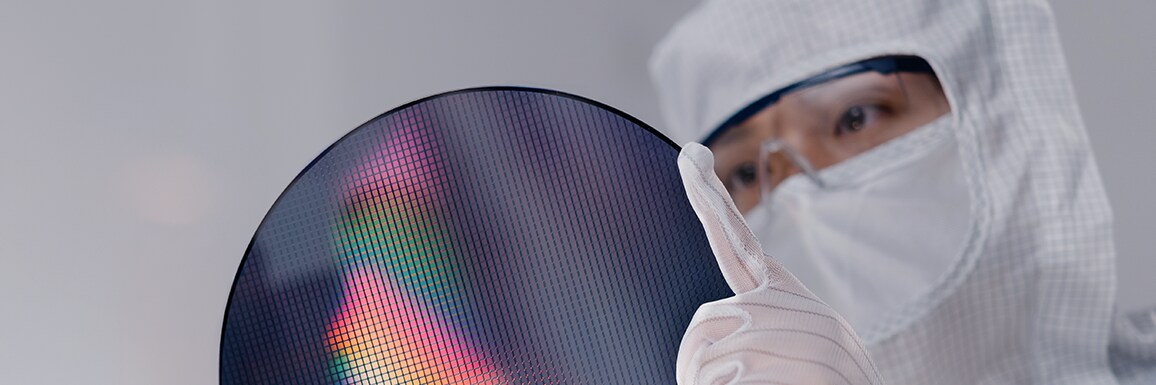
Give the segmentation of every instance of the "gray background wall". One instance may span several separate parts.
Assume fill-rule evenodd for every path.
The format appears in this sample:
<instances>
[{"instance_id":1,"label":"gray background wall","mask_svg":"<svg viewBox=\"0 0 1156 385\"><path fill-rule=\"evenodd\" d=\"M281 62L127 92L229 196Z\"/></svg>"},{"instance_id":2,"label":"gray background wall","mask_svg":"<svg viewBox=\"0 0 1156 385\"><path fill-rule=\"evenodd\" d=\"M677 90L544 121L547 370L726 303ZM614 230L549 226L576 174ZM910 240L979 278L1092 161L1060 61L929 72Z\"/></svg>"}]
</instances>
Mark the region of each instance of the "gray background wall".
<instances>
[{"instance_id":1,"label":"gray background wall","mask_svg":"<svg viewBox=\"0 0 1156 385\"><path fill-rule=\"evenodd\" d=\"M486 1L357 2L108 0L99 2L5 2L0 9L0 384L214 384L220 319L239 258L262 216L294 175L323 148L357 125L386 110L419 97L462 87L501 84L529 85L561 89L606 102L657 125L660 121L644 65L652 45L693 2L688 0ZM1121 305L1128 309L1156 303L1156 238L1147 227L1156 216L1156 182L1147 166L1156 163L1156 131L1151 119L1156 98L1156 50L1148 40L1156 31L1146 19L1156 12L1156 3L1140 0L1103 3L1063 0L1054 5L1087 124L1117 216Z\"/></svg>"}]
</instances>

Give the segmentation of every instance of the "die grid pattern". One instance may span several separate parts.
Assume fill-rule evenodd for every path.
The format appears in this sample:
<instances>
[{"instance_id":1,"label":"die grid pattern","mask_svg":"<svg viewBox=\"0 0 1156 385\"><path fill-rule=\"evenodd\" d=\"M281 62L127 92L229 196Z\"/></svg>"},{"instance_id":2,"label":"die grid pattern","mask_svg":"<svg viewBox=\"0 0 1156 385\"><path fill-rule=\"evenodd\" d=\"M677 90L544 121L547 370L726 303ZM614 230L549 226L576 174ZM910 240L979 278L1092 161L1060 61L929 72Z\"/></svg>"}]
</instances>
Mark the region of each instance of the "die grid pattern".
<instances>
[{"instance_id":1,"label":"die grid pattern","mask_svg":"<svg viewBox=\"0 0 1156 385\"><path fill-rule=\"evenodd\" d=\"M517 88L489 88L455 92L424 99L382 115L351 132L311 163L281 196L259 228L240 268L227 312L221 347L221 384L535 383L548 384L673 383L674 360L682 334L697 305L729 295L682 188L675 163L677 149L642 123L596 103L555 92Z\"/></svg>"}]
</instances>

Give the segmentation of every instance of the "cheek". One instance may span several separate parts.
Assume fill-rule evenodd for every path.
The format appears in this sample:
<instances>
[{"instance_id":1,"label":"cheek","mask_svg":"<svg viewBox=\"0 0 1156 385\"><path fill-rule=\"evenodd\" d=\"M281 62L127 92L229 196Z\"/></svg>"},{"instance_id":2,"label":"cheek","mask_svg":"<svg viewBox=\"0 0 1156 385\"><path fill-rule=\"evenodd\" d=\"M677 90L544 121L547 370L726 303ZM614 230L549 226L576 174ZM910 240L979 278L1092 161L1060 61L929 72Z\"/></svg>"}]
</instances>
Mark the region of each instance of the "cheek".
<instances>
[{"instance_id":1,"label":"cheek","mask_svg":"<svg viewBox=\"0 0 1156 385\"><path fill-rule=\"evenodd\" d=\"M880 118L875 130L870 130L862 132L862 136L856 139L855 147L858 152L864 152L912 131L933 119L927 118L921 108L917 106L911 106L912 108L903 111L896 115L885 116Z\"/></svg>"},{"instance_id":2,"label":"cheek","mask_svg":"<svg viewBox=\"0 0 1156 385\"><path fill-rule=\"evenodd\" d=\"M915 130L937 119L950 111L944 108L945 104L941 104L932 97L920 99L918 103L913 104L910 109L900 116L895 117L889 125L890 129L883 133L883 137L879 138L875 141L881 143L898 137Z\"/></svg>"},{"instance_id":3,"label":"cheek","mask_svg":"<svg viewBox=\"0 0 1156 385\"><path fill-rule=\"evenodd\" d=\"M865 136L861 143L868 149L900 136L911 131L918 126L919 119L913 111L906 111L898 116L892 116L882 119L878 129Z\"/></svg>"},{"instance_id":4,"label":"cheek","mask_svg":"<svg viewBox=\"0 0 1156 385\"><path fill-rule=\"evenodd\" d=\"M908 92L913 100L912 107L912 115L917 116L922 120L931 121L951 111L945 95L941 86L935 78L929 75L919 75L908 82Z\"/></svg>"},{"instance_id":5,"label":"cheek","mask_svg":"<svg viewBox=\"0 0 1156 385\"><path fill-rule=\"evenodd\" d=\"M760 195L759 191L753 189L748 191L742 192L735 196L735 205L739 212L745 215L759 203Z\"/></svg>"}]
</instances>

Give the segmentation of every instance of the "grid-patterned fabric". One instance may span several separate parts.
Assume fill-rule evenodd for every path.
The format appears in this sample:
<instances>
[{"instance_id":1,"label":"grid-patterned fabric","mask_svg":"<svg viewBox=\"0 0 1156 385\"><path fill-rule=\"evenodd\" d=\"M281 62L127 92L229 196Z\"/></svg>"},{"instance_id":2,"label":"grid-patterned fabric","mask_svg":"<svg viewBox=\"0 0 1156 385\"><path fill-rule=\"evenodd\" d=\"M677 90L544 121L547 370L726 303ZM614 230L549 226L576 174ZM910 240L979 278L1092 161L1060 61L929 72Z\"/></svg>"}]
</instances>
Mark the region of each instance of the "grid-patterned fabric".
<instances>
[{"instance_id":1,"label":"grid-patterned fabric","mask_svg":"<svg viewBox=\"0 0 1156 385\"><path fill-rule=\"evenodd\" d=\"M969 244L933 289L887 315L876 327L859 330L888 384L1115 384L1108 362L1109 335L1112 325L1115 284L1111 214L1083 126L1050 9L1043 0L720 0L705 2L672 30L656 49L650 65L668 124L665 132L678 142L700 140L735 112L770 92L838 66L877 56L914 55L928 60L942 83L952 108L953 123L973 207Z\"/></svg>"},{"instance_id":2,"label":"grid-patterned fabric","mask_svg":"<svg viewBox=\"0 0 1156 385\"><path fill-rule=\"evenodd\" d=\"M221 341L221 384L514 384L596 384L673 383L678 343L697 305L729 294L679 180L676 147L642 123L595 103L558 93L518 88L492 88L456 92L425 99L384 114L353 131L312 162L280 197L259 228L239 270L226 315Z\"/></svg>"}]
</instances>

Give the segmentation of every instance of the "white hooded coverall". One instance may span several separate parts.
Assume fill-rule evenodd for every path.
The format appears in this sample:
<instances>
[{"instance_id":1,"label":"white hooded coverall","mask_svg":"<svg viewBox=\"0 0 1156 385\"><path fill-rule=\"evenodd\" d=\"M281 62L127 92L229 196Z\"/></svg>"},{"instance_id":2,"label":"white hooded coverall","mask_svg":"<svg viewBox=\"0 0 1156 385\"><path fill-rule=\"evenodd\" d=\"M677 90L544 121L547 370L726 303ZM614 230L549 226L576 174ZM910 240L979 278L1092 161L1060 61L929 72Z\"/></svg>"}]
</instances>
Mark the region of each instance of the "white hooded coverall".
<instances>
[{"instance_id":1,"label":"white hooded coverall","mask_svg":"<svg viewBox=\"0 0 1156 385\"><path fill-rule=\"evenodd\" d=\"M933 287L889 314L876 327L856 331L884 382L891 384L1086 384L1156 383L1156 343L1127 322L1114 319L1115 276L1112 216L1081 119L1050 8L1042 0L719 0L705 2L677 24L656 49L650 67L667 123L664 132L678 143L700 141L736 112L772 91L842 65L884 55L916 55L928 61L938 76L951 107L951 119L971 200L970 226L965 247ZM776 347L776 340L746 339L751 347ZM870 377L869 368L856 361L856 371ZM699 369L679 367L680 373Z\"/></svg>"}]
</instances>

